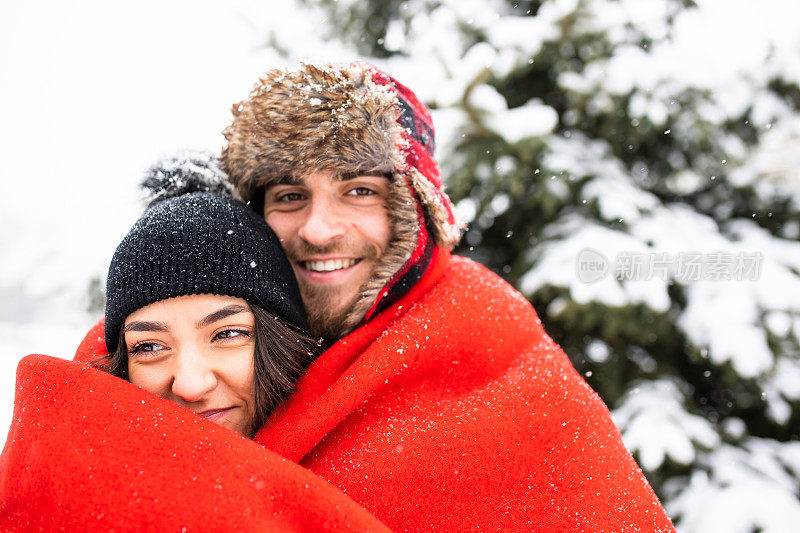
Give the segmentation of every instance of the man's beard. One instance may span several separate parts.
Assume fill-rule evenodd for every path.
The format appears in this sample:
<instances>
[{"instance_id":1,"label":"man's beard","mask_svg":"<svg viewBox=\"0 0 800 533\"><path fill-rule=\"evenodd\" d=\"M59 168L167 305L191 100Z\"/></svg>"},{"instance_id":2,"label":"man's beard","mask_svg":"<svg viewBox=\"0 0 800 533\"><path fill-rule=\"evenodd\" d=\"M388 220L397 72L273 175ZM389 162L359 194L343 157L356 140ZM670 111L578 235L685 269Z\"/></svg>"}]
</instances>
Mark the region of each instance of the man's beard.
<instances>
[{"instance_id":1,"label":"man's beard","mask_svg":"<svg viewBox=\"0 0 800 533\"><path fill-rule=\"evenodd\" d=\"M306 283L299 279L300 291L307 314L310 332L315 336L334 341L344 334L343 327L360 297L364 286L373 277L371 272L353 295L342 295L342 287ZM286 244L285 251L290 260L295 262L310 256L321 255L337 255L357 257L363 262L370 262L374 264L380 254L380 250L363 241L355 242L345 240L337 241L325 246L316 246L299 239L296 243ZM343 303L343 298L350 299Z\"/></svg>"},{"instance_id":2,"label":"man's beard","mask_svg":"<svg viewBox=\"0 0 800 533\"><path fill-rule=\"evenodd\" d=\"M314 337L321 337L327 340L337 340L341 334L343 326L358 298L358 293L344 305L341 305L341 297L335 288L311 286L301 284L300 289L304 305L306 309L310 332Z\"/></svg>"}]
</instances>

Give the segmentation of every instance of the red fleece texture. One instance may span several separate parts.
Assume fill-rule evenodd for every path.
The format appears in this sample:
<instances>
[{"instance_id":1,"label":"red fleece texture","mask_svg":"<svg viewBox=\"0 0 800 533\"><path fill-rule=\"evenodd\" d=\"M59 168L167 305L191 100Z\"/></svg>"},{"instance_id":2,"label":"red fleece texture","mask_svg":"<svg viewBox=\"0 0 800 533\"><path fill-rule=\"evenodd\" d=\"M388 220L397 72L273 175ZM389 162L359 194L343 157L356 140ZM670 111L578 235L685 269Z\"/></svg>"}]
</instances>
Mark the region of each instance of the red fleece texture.
<instances>
[{"instance_id":1,"label":"red fleece texture","mask_svg":"<svg viewBox=\"0 0 800 533\"><path fill-rule=\"evenodd\" d=\"M67 396L47 395L30 415L18 411L32 402L36 384L18 395L14 426L2 459L4 469L13 468L13 476L4 473L1 488L4 520L19 477L27 475L26 492L16 500L51 501L62 492L52 493L57 484L68 501L88 499L95 506L114 504L117 521L129 513L141 518L135 505L119 506L118 487L123 486L124 500L145 499L149 517L161 505L169 518L169 498L187 496L181 510L190 521L192 510L241 505L236 528L255 519L272 519L283 509L286 530L305 527L304 509L320 521L330 513L333 531L348 521L357 530L381 527L377 519L394 531L674 532L671 522L623 443L606 407L573 368L560 348L545 334L530 304L504 281L481 266L437 249L430 269L402 300L330 348L315 361L298 383L298 390L259 433L255 440L287 461L221 428L217 429L184 410L119 381L86 368L67 380L57 375L52 386L79 387ZM92 347L97 331L89 334L76 357L89 361L103 354ZM85 480L89 466L105 470L88 490L75 484ZM247 475L266 481L266 494L280 493L275 500L256 491ZM54 462L58 449L73 448L77 438L80 452ZM46 446L56 449L34 457L30 450ZM206 453L192 452L199 442L210 443ZM171 455L177 446L193 453ZM28 473L28 463L36 464L35 475ZM80 469L68 464L83 458ZM73 422L64 429L60 429L64 418ZM162 412L175 414L163 423ZM140 462L149 466L139 477ZM198 484L212 470L200 491ZM94 507L83 506L86 517ZM223 488L215 490L218 475ZM19 434L31 442L20 444Z\"/></svg>"},{"instance_id":2,"label":"red fleece texture","mask_svg":"<svg viewBox=\"0 0 800 533\"><path fill-rule=\"evenodd\" d=\"M14 418L6 446L0 458L0 531L273 531L277 532L360 531L389 531L380 522L339 491L319 477L231 431L207 421L189 411L126 382L80 363L34 354L23 359L18 368Z\"/></svg>"}]
</instances>

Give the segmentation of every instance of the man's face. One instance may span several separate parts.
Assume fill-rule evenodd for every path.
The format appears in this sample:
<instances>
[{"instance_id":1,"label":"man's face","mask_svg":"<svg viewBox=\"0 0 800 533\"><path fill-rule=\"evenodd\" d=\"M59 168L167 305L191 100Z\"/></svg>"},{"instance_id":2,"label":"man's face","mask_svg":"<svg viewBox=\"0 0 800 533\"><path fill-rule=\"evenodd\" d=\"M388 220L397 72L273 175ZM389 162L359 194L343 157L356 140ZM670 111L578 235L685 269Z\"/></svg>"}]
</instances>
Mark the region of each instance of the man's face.
<instances>
[{"instance_id":1,"label":"man's face","mask_svg":"<svg viewBox=\"0 0 800 533\"><path fill-rule=\"evenodd\" d=\"M362 285L370 278L376 263L388 246L392 233L387 206L390 184L386 176L360 175L340 177L332 171L322 170L307 175L298 183L280 183L268 187L265 192L264 217L281 241L297 277L312 332L316 335L330 337L335 335L358 297Z\"/></svg>"}]
</instances>

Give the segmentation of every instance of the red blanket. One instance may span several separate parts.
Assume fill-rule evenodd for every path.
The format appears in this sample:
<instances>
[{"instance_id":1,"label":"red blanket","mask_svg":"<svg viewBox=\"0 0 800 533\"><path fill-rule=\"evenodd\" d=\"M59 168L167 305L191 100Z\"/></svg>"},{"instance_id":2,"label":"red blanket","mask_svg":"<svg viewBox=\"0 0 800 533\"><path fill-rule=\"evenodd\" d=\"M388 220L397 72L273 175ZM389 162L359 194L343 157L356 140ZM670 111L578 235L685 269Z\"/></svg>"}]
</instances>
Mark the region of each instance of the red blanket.
<instances>
[{"instance_id":1,"label":"red blanket","mask_svg":"<svg viewBox=\"0 0 800 533\"><path fill-rule=\"evenodd\" d=\"M39 447L74 445L65 430L91 432L78 456L95 457L91 464L104 469L104 476L95 475L91 490L80 490L81 499L118 506L117 486L125 487L125 500L146 494L150 510L165 504L163 498L185 493L182 520L190 520L191 510L214 508L207 503L214 493L230 509L241 504L239 524L279 516L297 529L327 517L336 531L347 521L355 530L381 527L377 519L394 531L425 531L658 532L675 530L623 443L607 409L573 369L565 355L544 332L530 304L502 280L474 262L438 251L427 273L400 302L330 348L313 363L284 408L257 434L256 442L289 460L285 461L222 428L211 428L189 412L150 396L132 386L87 369L73 381L89 383L95 397L57 406L65 397L47 397L22 428L17 418L2 459L4 473L0 490L6 518L12 477L5 474L8 467L26 474L33 444L18 441L23 434ZM86 476L87 470L49 470L50 454L37 456L49 485L73 483ZM29 482L25 498L54 499L52 491L42 491L41 472ZM89 334L77 357L92 358L102 336L100 329ZM200 487L187 474L196 468L217 479ZM191 450L200 442L209 443L208 454L176 452L176 447ZM123 392L133 398L120 418L117 396ZM48 410L73 421L65 427L54 424ZM259 493L248 476L257 476L267 484L259 489L276 498ZM176 415L166 427L159 417L165 411ZM36 428L56 428L46 440ZM32 400L21 392L16 409ZM137 508L119 508L118 520ZM139 476L140 462L151 465ZM105 406L100 414L94 410L98 402ZM69 394L86 394L85 388Z\"/></svg>"},{"instance_id":2,"label":"red blanket","mask_svg":"<svg viewBox=\"0 0 800 533\"><path fill-rule=\"evenodd\" d=\"M78 363L34 354L23 359L18 367L14 419L0 462L0 531L236 531L315 532L329 530L388 531L380 522L322 478L244 438L133 385Z\"/></svg>"}]
</instances>

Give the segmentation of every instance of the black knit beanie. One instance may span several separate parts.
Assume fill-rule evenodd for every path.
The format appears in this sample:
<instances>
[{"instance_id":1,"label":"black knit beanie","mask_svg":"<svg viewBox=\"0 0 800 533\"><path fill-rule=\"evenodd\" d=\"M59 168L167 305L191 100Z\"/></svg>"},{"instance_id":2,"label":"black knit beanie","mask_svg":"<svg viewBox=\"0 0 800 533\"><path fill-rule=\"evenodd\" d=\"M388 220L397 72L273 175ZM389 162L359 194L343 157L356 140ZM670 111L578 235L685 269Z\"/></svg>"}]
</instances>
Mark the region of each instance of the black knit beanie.
<instances>
[{"instance_id":1,"label":"black knit beanie","mask_svg":"<svg viewBox=\"0 0 800 533\"><path fill-rule=\"evenodd\" d=\"M226 195L204 192L192 192L184 187L171 197L162 189L157 192L162 199L155 202L136 223L118 247L112 259L107 280L105 320L105 343L110 354L116 349L122 324L129 314L154 302L184 295L211 294L237 297L260 306L300 329L307 330L306 317L294 273L276 236L263 219L242 203Z\"/></svg>"}]
</instances>

